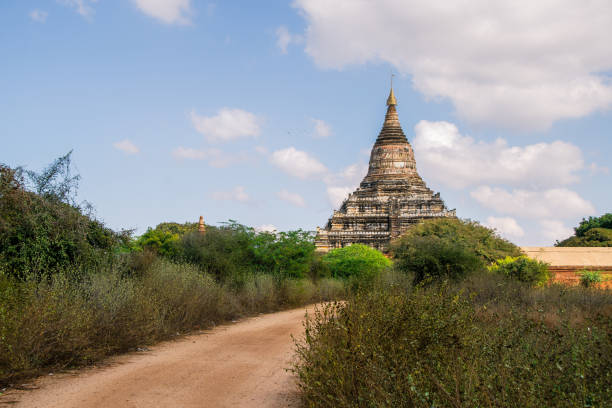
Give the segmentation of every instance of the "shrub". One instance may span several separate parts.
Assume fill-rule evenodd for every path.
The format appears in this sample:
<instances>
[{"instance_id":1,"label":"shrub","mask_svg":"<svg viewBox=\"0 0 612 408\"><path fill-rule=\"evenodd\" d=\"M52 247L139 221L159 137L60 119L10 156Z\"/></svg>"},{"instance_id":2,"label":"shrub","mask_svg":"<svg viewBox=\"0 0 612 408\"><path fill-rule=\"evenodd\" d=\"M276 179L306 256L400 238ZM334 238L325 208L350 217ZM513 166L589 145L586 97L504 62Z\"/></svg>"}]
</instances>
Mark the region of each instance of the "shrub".
<instances>
[{"instance_id":1,"label":"shrub","mask_svg":"<svg viewBox=\"0 0 612 408\"><path fill-rule=\"evenodd\" d=\"M469 247L463 242L449 240L435 236L407 236L394 243L392 250L396 268L401 271L413 274L415 283L427 280L435 280L447 279L458 280L463 278L472 272L484 270L485 266L484 261Z\"/></svg>"},{"instance_id":2,"label":"shrub","mask_svg":"<svg viewBox=\"0 0 612 408\"><path fill-rule=\"evenodd\" d=\"M586 270L580 273L580 284L585 287L589 287L594 286L603 281L601 274L599 271L586 271Z\"/></svg>"},{"instance_id":3,"label":"shrub","mask_svg":"<svg viewBox=\"0 0 612 408\"><path fill-rule=\"evenodd\" d=\"M142 251L143 250L151 251L170 259L176 259L179 252L178 244L179 238L178 234L156 229L148 228L146 232L137 239L134 244L135 249Z\"/></svg>"},{"instance_id":4,"label":"shrub","mask_svg":"<svg viewBox=\"0 0 612 408\"><path fill-rule=\"evenodd\" d=\"M436 237L443 241L453 243L459 243L470 250L487 264L491 263L498 259L508 256L517 256L521 255L520 248L508 241L498 236L494 230L483 226L475 221L452 218L437 218L435 219L430 219L416 225L410 229L395 242L397 245L410 245L411 240L421 237ZM397 246L392 243L391 252Z\"/></svg>"},{"instance_id":5,"label":"shrub","mask_svg":"<svg viewBox=\"0 0 612 408\"><path fill-rule=\"evenodd\" d=\"M458 285L447 284L413 288L380 287L373 291L353 294L346 302L326 305L307 320L304 340L296 342L298 361L295 366L304 406L320 407L545 407L607 406L612 397L612 374L609 368L612 363L612 297L609 292L599 291L590 294L580 287L553 286L535 289L523 283L480 274L472 276Z\"/></svg>"},{"instance_id":6,"label":"shrub","mask_svg":"<svg viewBox=\"0 0 612 408\"><path fill-rule=\"evenodd\" d=\"M330 271L332 277L345 279L349 278L358 281L370 281L383 270L387 268L391 265L391 261L384 256L381 252L366 245L360 244L354 244L341 248L334 249L323 256L322 261Z\"/></svg>"},{"instance_id":7,"label":"shrub","mask_svg":"<svg viewBox=\"0 0 612 408\"><path fill-rule=\"evenodd\" d=\"M578 247L582 246L587 247L608 247L612 246L612 213L608 213L598 217L590 217L587 219L582 219L578 226L574 228L576 234L562 241L557 241L555 245L563 247Z\"/></svg>"},{"instance_id":8,"label":"shrub","mask_svg":"<svg viewBox=\"0 0 612 408\"><path fill-rule=\"evenodd\" d=\"M46 280L30 279L18 280L0 272L0 386L38 373L42 370L63 368L87 364L114 353L125 351L195 329L206 328L230 319L259 312L266 312L336 298L344 294L342 283L337 280L321 279L317 285L306 279L284 279L279 281L269 274L246 274L241 288L219 282L211 275L202 273L195 265L179 264L158 258L138 274L125 273L125 263L116 263L94 274L83 276L78 281L60 271Z\"/></svg>"},{"instance_id":9,"label":"shrub","mask_svg":"<svg viewBox=\"0 0 612 408\"><path fill-rule=\"evenodd\" d=\"M538 286L544 284L549 280L550 276L548 268L548 264L535 260L529 258L525 256L515 257L511 257L507 257L496 261L489 267L489 271L502 274L507 277L523 282Z\"/></svg>"},{"instance_id":10,"label":"shrub","mask_svg":"<svg viewBox=\"0 0 612 408\"><path fill-rule=\"evenodd\" d=\"M70 176L70 154L58 159L40 174L29 172L0 165L0 266L8 275L21 279L34 275L39 277L69 268L75 273L80 274L81 270L97 268L104 264L126 237L112 231L86 213L86 209L75 204L73 197L78 176ZM24 173L29 177L29 185Z\"/></svg>"}]
</instances>

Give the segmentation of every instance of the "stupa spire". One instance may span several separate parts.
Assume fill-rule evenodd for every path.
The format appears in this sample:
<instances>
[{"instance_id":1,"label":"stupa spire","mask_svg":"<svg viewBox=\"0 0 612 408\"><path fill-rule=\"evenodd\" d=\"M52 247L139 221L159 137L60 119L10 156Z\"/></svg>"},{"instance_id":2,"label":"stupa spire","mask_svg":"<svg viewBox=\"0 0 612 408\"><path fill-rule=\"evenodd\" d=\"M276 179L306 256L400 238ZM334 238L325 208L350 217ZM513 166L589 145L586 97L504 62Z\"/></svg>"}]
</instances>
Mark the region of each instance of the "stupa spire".
<instances>
[{"instance_id":1,"label":"stupa spire","mask_svg":"<svg viewBox=\"0 0 612 408\"><path fill-rule=\"evenodd\" d=\"M393 106L397 105L397 102L394 94L393 87L393 80L394 74L391 74L391 78L390 93L387 99L387 106L389 106L393 105Z\"/></svg>"}]
</instances>

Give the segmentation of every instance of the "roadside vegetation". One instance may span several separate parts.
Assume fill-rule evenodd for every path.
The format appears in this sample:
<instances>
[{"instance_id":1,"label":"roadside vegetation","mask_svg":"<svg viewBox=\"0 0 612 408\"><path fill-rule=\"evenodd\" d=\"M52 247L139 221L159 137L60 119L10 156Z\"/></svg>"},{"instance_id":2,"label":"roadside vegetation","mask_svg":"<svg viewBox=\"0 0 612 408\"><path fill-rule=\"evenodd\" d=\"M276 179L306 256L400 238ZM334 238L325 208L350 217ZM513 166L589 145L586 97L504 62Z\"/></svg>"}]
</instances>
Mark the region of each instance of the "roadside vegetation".
<instances>
[{"instance_id":1,"label":"roadside vegetation","mask_svg":"<svg viewBox=\"0 0 612 408\"><path fill-rule=\"evenodd\" d=\"M304 405L313 407L605 407L612 398L612 291L596 288L597 276L585 275L583 285L571 287L548 282L547 265L522 257L517 247L497 236L494 232L471 220L427 220L391 245L394 266L377 275L372 285L349 293L344 302L330 304L318 309L306 322L305 337L296 343L298 361L295 366Z\"/></svg>"},{"instance_id":2,"label":"roadside vegetation","mask_svg":"<svg viewBox=\"0 0 612 408\"><path fill-rule=\"evenodd\" d=\"M573 236L561 241L557 241L556 246L565 247L608 247L612 246L612 213L607 213L599 217L591 217L583 219L575 229L574 227L575 232Z\"/></svg>"},{"instance_id":3,"label":"roadside vegetation","mask_svg":"<svg viewBox=\"0 0 612 408\"><path fill-rule=\"evenodd\" d=\"M0 166L0 386L47 371L89 364L111 354L130 350L195 329L204 329L245 315L282 309L344 297L344 281L333 278L315 254L312 234L301 230L279 233L259 233L232 220L218 227L206 226L206 234L200 234L195 223L163 223L134 239L130 231L115 232L93 217L89 204L75 202L79 178L70 173L70 154L60 158L41 173Z\"/></svg>"}]
</instances>

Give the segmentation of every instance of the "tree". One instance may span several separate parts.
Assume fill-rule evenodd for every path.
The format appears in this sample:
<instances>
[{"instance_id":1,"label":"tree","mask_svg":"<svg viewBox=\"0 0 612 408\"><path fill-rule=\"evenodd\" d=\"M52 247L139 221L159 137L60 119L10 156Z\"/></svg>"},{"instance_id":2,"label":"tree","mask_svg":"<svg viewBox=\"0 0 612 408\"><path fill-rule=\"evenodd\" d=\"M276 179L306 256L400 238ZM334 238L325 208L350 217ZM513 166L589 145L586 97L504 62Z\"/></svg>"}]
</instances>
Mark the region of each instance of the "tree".
<instances>
[{"instance_id":1,"label":"tree","mask_svg":"<svg viewBox=\"0 0 612 408\"><path fill-rule=\"evenodd\" d=\"M583 219L575 229L575 234L572 236L564 240L556 242L555 246L564 247L612 247L612 213L608 213L598 217L590 217L587 219Z\"/></svg>"},{"instance_id":2,"label":"tree","mask_svg":"<svg viewBox=\"0 0 612 408\"><path fill-rule=\"evenodd\" d=\"M392 264L390 260L377 250L362 244L354 244L341 248L334 249L323 256L322 261L329 269L333 277L338 278L351 278L366 281L370 280Z\"/></svg>"},{"instance_id":3,"label":"tree","mask_svg":"<svg viewBox=\"0 0 612 408\"><path fill-rule=\"evenodd\" d=\"M13 169L5 165L0 165L0 269L9 275L22 280L33 274L38 277L66 269L77 271L94 268L106 259L126 237L111 230L75 204L76 186L79 176L72 176L70 170L70 153L58 159L40 174L18 168Z\"/></svg>"},{"instance_id":4,"label":"tree","mask_svg":"<svg viewBox=\"0 0 612 408\"><path fill-rule=\"evenodd\" d=\"M398 239L391 243L390 250L397 268L402 271L414 273L416 283L429 278L434 279L459 279L472 272L484 270L486 266L498 259L508 256L518 256L522 253L518 247L497 235L494 230L485 227L474 221L451 218L440 218L427 220L413 227Z\"/></svg>"}]
</instances>

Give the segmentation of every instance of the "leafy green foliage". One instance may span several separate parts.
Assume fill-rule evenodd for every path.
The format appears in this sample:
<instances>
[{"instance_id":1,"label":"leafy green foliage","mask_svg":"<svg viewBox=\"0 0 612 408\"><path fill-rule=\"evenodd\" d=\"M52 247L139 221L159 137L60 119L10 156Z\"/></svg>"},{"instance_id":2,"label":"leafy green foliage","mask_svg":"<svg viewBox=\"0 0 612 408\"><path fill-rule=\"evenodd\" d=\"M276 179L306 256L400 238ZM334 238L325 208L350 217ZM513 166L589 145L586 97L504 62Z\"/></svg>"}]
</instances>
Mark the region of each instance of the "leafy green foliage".
<instances>
[{"instance_id":1,"label":"leafy green foliage","mask_svg":"<svg viewBox=\"0 0 612 408\"><path fill-rule=\"evenodd\" d=\"M520 250L517 246L497 235L494 230L481 225L476 221L453 218L439 218L435 219L426 220L407 231L400 239L400 244L403 240L406 243L416 237L426 237L433 236L447 242L456 242L471 248L473 252L487 264L506 256L520 256Z\"/></svg>"},{"instance_id":2,"label":"leafy green foliage","mask_svg":"<svg viewBox=\"0 0 612 408\"><path fill-rule=\"evenodd\" d=\"M370 281L383 270L391 266L392 262L377 250L362 244L353 244L345 247L334 249L323 256L322 261L327 267L333 278L350 278L362 281Z\"/></svg>"},{"instance_id":3,"label":"leafy green foliage","mask_svg":"<svg viewBox=\"0 0 612 408\"><path fill-rule=\"evenodd\" d=\"M512 257L508 256L508 257L495 261L495 263L488 267L490 272L499 273L507 277L536 286L540 286L548 282L550 275L548 269L548 264L524 256L516 257Z\"/></svg>"},{"instance_id":4,"label":"leafy green foliage","mask_svg":"<svg viewBox=\"0 0 612 408\"><path fill-rule=\"evenodd\" d=\"M612 229L606 228L600 228L598 227L587 230L582 236L573 236L556 243L556 246L563 247L612 247Z\"/></svg>"},{"instance_id":5,"label":"leafy green foliage","mask_svg":"<svg viewBox=\"0 0 612 408\"><path fill-rule=\"evenodd\" d=\"M589 217L588 219L584 219L580 222L579 226L575 228L575 235L579 237L585 236L586 232L594 228L599 228L612 229L612 213L607 213L599 217Z\"/></svg>"},{"instance_id":6,"label":"leafy green foliage","mask_svg":"<svg viewBox=\"0 0 612 408\"><path fill-rule=\"evenodd\" d=\"M75 274L85 268L95 268L107 260L118 245L127 239L127 234L118 234L109 229L74 204L74 191L78 177L70 174L70 153L58 160L40 174L27 172L34 191L28 190L23 170L0 165L0 269L4 269L5 273L22 279L32 275L40 276L53 274L56 270L72 268Z\"/></svg>"},{"instance_id":7,"label":"leafy green foliage","mask_svg":"<svg viewBox=\"0 0 612 408\"><path fill-rule=\"evenodd\" d=\"M311 264L314 258L314 238L312 233L301 230L277 233L257 232L253 229L231 220L220 227L207 227L206 233L202 234L196 232L186 234L180 239L179 245L181 256L187 261L198 265L203 270L214 275L220 280L233 280L239 283L243 276L252 273L270 273L280 278L302 278L308 276Z\"/></svg>"},{"instance_id":8,"label":"leafy green foliage","mask_svg":"<svg viewBox=\"0 0 612 408\"><path fill-rule=\"evenodd\" d=\"M597 271L585 271L587 270L580 272L580 284L585 287L589 287L594 286L603 281L601 274L601 272Z\"/></svg>"},{"instance_id":9,"label":"leafy green foliage","mask_svg":"<svg viewBox=\"0 0 612 408\"><path fill-rule=\"evenodd\" d=\"M428 279L436 280L447 278L456 280L464 277L469 273L485 269L486 265L501 257L520 255L520 249L513 244L497 236L493 230L482 226L476 222L468 220L439 218L425 221L412 228L398 239L391 243L390 248L396 267L400 270L414 274L416 283Z\"/></svg>"},{"instance_id":10,"label":"leafy green foliage","mask_svg":"<svg viewBox=\"0 0 612 408\"><path fill-rule=\"evenodd\" d=\"M153 229L149 228L146 232L137 239L134 244L134 248L138 250L148 250L169 258L175 258L179 252L178 244L179 240L179 234L170 232L168 230L158 229L159 228Z\"/></svg>"},{"instance_id":11,"label":"leafy green foliage","mask_svg":"<svg viewBox=\"0 0 612 408\"><path fill-rule=\"evenodd\" d=\"M607 291L587 291L580 287L553 286L538 288L495 275L480 274L454 285L449 284L418 287L388 285L350 295L347 301L324 306L307 321L304 341L297 343L298 362L295 367L305 407L347 407L592 407L607 406L612 398L612 296Z\"/></svg>"},{"instance_id":12,"label":"leafy green foliage","mask_svg":"<svg viewBox=\"0 0 612 408\"><path fill-rule=\"evenodd\" d=\"M412 273L416 283L428 280L436 281L445 279L460 280L470 273L483 270L485 266L484 261L469 247L464 242L451 241L435 236L414 236L409 239L405 238L395 243L392 249L396 268L405 272Z\"/></svg>"},{"instance_id":13,"label":"leafy green foliage","mask_svg":"<svg viewBox=\"0 0 612 408\"><path fill-rule=\"evenodd\" d=\"M569 238L556 242L555 246L564 247L612 247L612 213L607 213L599 217L590 217L587 219L583 219L575 229L575 234Z\"/></svg>"}]
</instances>

